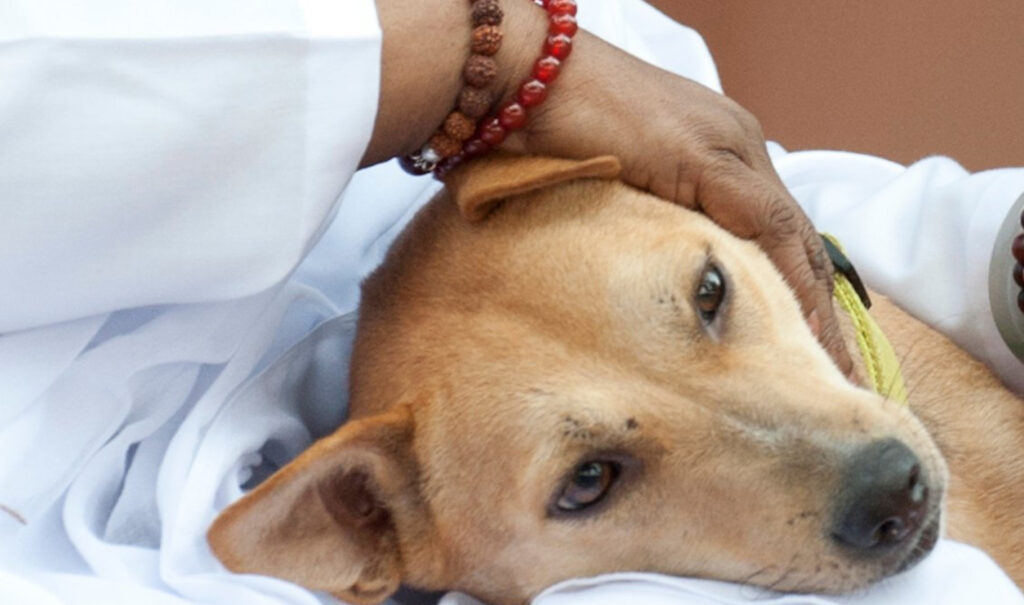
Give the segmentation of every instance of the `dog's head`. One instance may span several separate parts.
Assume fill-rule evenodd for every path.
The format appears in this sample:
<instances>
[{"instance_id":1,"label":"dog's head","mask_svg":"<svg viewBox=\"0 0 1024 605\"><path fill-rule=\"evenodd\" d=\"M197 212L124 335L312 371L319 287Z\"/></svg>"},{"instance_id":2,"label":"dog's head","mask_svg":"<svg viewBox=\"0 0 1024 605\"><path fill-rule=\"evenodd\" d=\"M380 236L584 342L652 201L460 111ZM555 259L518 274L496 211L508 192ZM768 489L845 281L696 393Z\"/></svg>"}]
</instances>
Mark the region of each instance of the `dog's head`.
<instances>
[{"instance_id":1,"label":"dog's head","mask_svg":"<svg viewBox=\"0 0 1024 605\"><path fill-rule=\"evenodd\" d=\"M460 589L495 603L521 603L557 580L621 570L641 570L744 582L783 590L836 592L857 589L914 563L936 540L946 470L934 444L907 408L848 383L815 341L782 277L754 244L733 237L705 218L608 179L618 168L613 158L574 162L527 158L492 158L456 172L448 193L427 205L392 250L383 266L366 282L352 370L351 420L219 516L209 535L214 552L233 570L280 576L360 604L381 602L403 582L431 589Z\"/></svg>"}]
</instances>

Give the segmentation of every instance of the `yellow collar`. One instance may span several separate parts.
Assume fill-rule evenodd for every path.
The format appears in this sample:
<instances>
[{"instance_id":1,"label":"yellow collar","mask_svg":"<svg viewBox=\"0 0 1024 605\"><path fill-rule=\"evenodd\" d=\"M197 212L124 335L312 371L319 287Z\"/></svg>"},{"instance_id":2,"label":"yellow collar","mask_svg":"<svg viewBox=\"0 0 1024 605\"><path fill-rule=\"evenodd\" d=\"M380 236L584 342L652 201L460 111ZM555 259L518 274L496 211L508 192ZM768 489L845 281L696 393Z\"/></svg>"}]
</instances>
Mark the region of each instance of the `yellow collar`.
<instances>
[{"instance_id":1,"label":"yellow collar","mask_svg":"<svg viewBox=\"0 0 1024 605\"><path fill-rule=\"evenodd\" d=\"M907 394L898 358L890 343L879 326L868 312L870 300L852 265L843 252L840 244L832 235L823 234L826 249L836 269L834 280L834 299L849 317L855 328L856 338L871 386L879 394L902 403L907 404Z\"/></svg>"}]
</instances>

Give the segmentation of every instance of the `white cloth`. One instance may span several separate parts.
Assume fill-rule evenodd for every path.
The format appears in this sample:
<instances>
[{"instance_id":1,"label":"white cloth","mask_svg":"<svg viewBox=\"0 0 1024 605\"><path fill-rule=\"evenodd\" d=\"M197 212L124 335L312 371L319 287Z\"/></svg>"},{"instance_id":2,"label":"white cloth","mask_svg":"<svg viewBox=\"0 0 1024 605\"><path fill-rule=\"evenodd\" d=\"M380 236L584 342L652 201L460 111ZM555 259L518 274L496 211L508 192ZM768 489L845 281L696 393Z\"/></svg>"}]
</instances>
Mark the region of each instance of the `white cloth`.
<instances>
[{"instance_id":1,"label":"white cloth","mask_svg":"<svg viewBox=\"0 0 1024 605\"><path fill-rule=\"evenodd\" d=\"M616 605L641 602L645 605L732 605L740 603L757 603L763 605L891 605L895 604L962 605L966 603L983 603L987 605L1019 605L1024 603L1024 597L1009 578L983 553L969 546L944 540L931 555L921 562L918 570L885 580L870 591L846 596L826 596L801 594L785 595L754 587L707 580L684 579L654 574L621 573L564 582L547 589L533 600L533 605ZM481 605L479 601L460 593L449 593L439 605ZM973 572L968 582L963 579L966 568Z\"/></svg>"},{"instance_id":2,"label":"white cloth","mask_svg":"<svg viewBox=\"0 0 1024 605\"><path fill-rule=\"evenodd\" d=\"M941 157L926 158L908 167L867 155L830 151L784 152L779 146L771 146L774 163L784 182L820 230L837 235L864 281L919 319L942 331L960 346L988 364L1012 390L1024 396L1024 367L1000 334L993 317L989 291L990 269L993 253L1009 255L1009 245L996 250L997 234L1005 221L1016 223L1020 216L1009 211L1024 192L1024 169L1009 168L970 174L952 160ZM1002 279L1011 280L1008 269Z\"/></svg>"},{"instance_id":3,"label":"white cloth","mask_svg":"<svg viewBox=\"0 0 1024 605\"><path fill-rule=\"evenodd\" d=\"M0 603L314 603L319 600L302 589L271 580L227 576L208 553L203 538L221 483L252 457L291 408L261 416L259 404L301 401L309 388L343 372L339 346L314 346L346 338L342 309L319 292L314 271L290 276L327 226L369 140L376 110L380 67L380 32L372 0L166 1L99 0L80 4L51 0L9 0L0 5L0 102L0 201L2 205L0 275L0 525ZM263 376L282 376L230 432L215 430L217 417L230 416L230 399ZM309 427L342 421L343 400L303 423L305 433L286 432L283 444L309 444ZM303 338L304 362L289 375L287 349ZM353 249L377 238L379 231L351 239ZM308 378L323 358L336 366ZM296 452L270 446L268 459ZM219 453L231 459L226 467L213 464ZM330 392L335 401L345 389L336 383Z\"/></svg>"},{"instance_id":4,"label":"white cloth","mask_svg":"<svg viewBox=\"0 0 1024 605\"><path fill-rule=\"evenodd\" d=\"M325 599L277 579L228 575L210 555L203 533L217 512L249 486L343 421L345 362L360 279L378 263L394 235L438 187L429 180L405 178L392 163L352 175L371 132L378 91L380 35L372 0L188 0L162 1L96 0L80 5L54 0L9 0L0 6L0 201L2 205L0 277L0 539L0 602L22 604L199 603L312 604ZM623 48L717 89L715 68L698 34L669 22L640 1L592 1L581 8L582 23Z\"/></svg>"}]
</instances>

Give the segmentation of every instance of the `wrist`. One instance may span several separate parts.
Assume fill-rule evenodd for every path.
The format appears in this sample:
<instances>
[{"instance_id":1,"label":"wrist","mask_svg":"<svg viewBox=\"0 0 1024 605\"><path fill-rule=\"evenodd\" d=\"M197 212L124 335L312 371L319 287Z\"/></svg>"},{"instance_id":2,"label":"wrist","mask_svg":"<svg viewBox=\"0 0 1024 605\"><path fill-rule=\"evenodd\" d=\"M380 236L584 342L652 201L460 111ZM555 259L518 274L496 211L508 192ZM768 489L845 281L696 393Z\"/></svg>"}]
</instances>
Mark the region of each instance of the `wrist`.
<instances>
[{"instance_id":1,"label":"wrist","mask_svg":"<svg viewBox=\"0 0 1024 605\"><path fill-rule=\"evenodd\" d=\"M409 173L419 175L433 172L435 177L443 179L450 170L463 162L502 145L509 133L524 127L531 109L543 103L548 94L548 88L558 77L562 63L572 52L572 37L577 33L576 0L543 0L543 9L532 2L511 2L509 11L508 44L501 44L503 34L496 29L505 16L497 0L473 0L471 12L474 26L472 52L462 72L466 85L460 92L457 105L425 145L400 157L400 165ZM529 51L529 34L534 31L542 35L541 54L534 63L528 60L536 55ZM522 83L515 88L511 83L521 79Z\"/></svg>"},{"instance_id":2,"label":"wrist","mask_svg":"<svg viewBox=\"0 0 1024 605\"><path fill-rule=\"evenodd\" d=\"M447 0L439 2L410 2L406 0L376 0L378 18L383 35L380 88L377 113L371 140L361 162L361 167L381 162L411 150L422 144L445 117L462 84L462 69L469 52L469 39L472 28L468 13L468 2Z\"/></svg>"},{"instance_id":3,"label":"wrist","mask_svg":"<svg viewBox=\"0 0 1024 605\"><path fill-rule=\"evenodd\" d=\"M531 0L503 0L503 9L505 13L505 38L501 49L495 57L498 64L498 77L494 89L494 102L489 113L493 113L503 103L513 98L520 83L527 79L546 39L548 26L547 15L544 9Z\"/></svg>"}]
</instances>

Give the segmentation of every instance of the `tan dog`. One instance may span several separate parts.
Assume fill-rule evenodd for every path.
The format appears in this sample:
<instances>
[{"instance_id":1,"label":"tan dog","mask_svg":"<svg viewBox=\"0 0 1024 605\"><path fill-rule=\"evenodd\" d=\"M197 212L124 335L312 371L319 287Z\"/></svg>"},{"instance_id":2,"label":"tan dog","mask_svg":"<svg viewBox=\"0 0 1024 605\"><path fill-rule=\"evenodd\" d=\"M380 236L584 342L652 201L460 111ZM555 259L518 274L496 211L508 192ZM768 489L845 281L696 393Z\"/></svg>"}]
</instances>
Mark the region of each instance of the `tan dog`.
<instances>
[{"instance_id":1,"label":"tan dog","mask_svg":"<svg viewBox=\"0 0 1024 605\"><path fill-rule=\"evenodd\" d=\"M547 586L564 579L620 570L640 570L743 582L790 591L850 592L911 565L930 550L938 535L943 506L949 536L984 548L1024 587L1024 403L1006 391L987 370L937 334L876 295L874 312L900 355L913 409L849 384L814 340L789 289L758 247L726 233L705 218L608 179L618 172L614 158L575 162L531 158L493 158L455 173L445 193L423 209L364 287L363 307L352 365L350 421L224 512L208 533L213 550L231 570L279 576L357 603L379 603L404 583L427 589L459 589L496 604L524 603Z\"/></svg>"}]
</instances>

